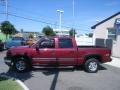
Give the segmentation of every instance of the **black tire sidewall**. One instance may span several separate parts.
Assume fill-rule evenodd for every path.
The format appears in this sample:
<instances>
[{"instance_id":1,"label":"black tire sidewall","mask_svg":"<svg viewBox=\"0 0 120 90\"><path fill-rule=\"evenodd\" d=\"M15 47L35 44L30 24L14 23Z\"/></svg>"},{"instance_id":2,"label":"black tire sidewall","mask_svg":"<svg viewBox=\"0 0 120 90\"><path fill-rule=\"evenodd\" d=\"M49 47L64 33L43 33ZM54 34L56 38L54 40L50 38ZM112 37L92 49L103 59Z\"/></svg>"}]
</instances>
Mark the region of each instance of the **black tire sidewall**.
<instances>
[{"instance_id":1,"label":"black tire sidewall","mask_svg":"<svg viewBox=\"0 0 120 90\"><path fill-rule=\"evenodd\" d=\"M27 63L26 59L23 57L25 59L21 59L21 57L17 57L14 62L13 66L15 71L20 72L24 72L28 70L29 66ZM24 61L25 65L25 69L21 71L16 68L16 63L19 61Z\"/></svg>"},{"instance_id":2,"label":"black tire sidewall","mask_svg":"<svg viewBox=\"0 0 120 90\"><path fill-rule=\"evenodd\" d=\"M84 65L85 71L87 71L89 73L96 73L98 70L99 64L98 60L94 58L91 58L87 60ZM95 71L91 71L89 68L89 64L92 62L95 62L97 65L97 69Z\"/></svg>"}]
</instances>

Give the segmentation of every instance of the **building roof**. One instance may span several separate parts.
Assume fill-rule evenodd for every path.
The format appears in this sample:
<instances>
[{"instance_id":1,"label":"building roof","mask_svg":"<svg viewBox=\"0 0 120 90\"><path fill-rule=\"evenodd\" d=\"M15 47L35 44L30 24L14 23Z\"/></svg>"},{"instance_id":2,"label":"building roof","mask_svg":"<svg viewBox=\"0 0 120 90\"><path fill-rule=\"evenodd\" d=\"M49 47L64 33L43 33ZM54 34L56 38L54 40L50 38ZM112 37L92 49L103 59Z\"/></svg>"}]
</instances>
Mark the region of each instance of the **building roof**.
<instances>
[{"instance_id":1,"label":"building roof","mask_svg":"<svg viewBox=\"0 0 120 90\"><path fill-rule=\"evenodd\" d=\"M93 29L94 29L99 25L103 23L116 16L120 14L120 12L117 13L109 17L104 20L103 20L100 22L91 27Z\"/></svg>"}]
</instances>

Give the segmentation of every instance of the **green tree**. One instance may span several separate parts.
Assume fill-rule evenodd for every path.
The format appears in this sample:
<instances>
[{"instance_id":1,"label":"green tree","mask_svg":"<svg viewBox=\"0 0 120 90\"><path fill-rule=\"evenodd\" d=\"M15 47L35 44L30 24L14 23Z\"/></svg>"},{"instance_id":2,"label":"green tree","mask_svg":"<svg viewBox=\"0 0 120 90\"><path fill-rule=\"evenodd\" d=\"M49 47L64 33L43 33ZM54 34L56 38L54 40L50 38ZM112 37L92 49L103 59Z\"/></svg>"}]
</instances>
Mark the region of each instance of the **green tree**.
<instances>
[{"instance_id":1,"label":"green tree","mask_svg":"<svg viewBox=\"0 0 120 90\"><path fill-rule=\"evenodd\" d=\"M70 37L71 36L74 36L75 38L76 31L73 27L69 32Z\"/></svg>"},{"instance_id":2,"label":"green tree","mask_svg":"<svg viewBox=\"0 0 120 90\"><path fill-rule=\"evenodd\" d=\"M5 34L6 36L6 40L8 36L8 35L12 35L18 32L15 28L14 25L13 25L8 21L3 21L1 24L1 32Z\"/></svg>"},{"instance_id":3,"label":"green tree","mask_svg":"<svg viewBox=\"0 0 120 90\"><path fill-rule=\"evenodd\" d=\"M34 37L32 33L30 33L29 36L29 38L33 39Z\"/></svg>"},{"instance_id":4,"label":"green tree","mask_svg":"<svg viewBox=\"0 0 120 90\"><path fill-rule=\"evenodd\" d=\"M89 37L93 37L93 33L89 33L87 34L88 33L84 34Z\"/></svg>"},{"instance_id":5,"label":"green tree","mask_svg":"<svg viewBox=\"0 0 120 90\"><path fill-rule=\"evenodd\" d=\"M89 37L93 37L93 33L89 33Z\"/></svg>"},{"instance_id":6,"label":"green tree","mask_svg":"<svg viewBox=\"0 0 120 90\"><path fill-rule=\"evenodd\" d=\"M47 36L55 36L56 35L52 28L49 26L47 26L43 28L42 33L43 33Z\"/></svg>"}]
</instances>

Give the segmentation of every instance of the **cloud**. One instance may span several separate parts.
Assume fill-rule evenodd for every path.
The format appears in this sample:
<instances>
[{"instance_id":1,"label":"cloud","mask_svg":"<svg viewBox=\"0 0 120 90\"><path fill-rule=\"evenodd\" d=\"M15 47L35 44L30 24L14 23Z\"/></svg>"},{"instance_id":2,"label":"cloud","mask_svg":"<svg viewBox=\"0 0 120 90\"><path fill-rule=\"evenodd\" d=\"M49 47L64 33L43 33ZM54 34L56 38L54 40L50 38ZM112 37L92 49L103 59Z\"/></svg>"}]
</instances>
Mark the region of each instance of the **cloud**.
<instances>
[{"instance_id":1,"label":"cloud","mask_svg":"<svg viewBox=\"0 0 120 90\"><path fill-rule=\"evenodd\" d=\"M116 1L112 1L114 2L110 2L103 4L106 6L113 6L120 5L120 2Z\"/></svg>"}]
</instances>

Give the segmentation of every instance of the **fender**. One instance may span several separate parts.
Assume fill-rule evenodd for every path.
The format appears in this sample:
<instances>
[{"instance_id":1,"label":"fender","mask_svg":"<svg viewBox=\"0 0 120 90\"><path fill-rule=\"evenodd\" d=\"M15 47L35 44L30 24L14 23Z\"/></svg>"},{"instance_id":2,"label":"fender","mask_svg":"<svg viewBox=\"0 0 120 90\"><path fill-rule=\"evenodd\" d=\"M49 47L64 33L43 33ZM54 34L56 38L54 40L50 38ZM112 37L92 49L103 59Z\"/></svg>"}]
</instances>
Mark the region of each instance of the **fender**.
<instances>
[{"instance_id":1,"label":"fender","mask_svg":"<svg viewBox=\"0 0 120 90\"><path fill-rule=\"evenodd\" d=\"M99 54L87 54L89 55L85 55L84 60L84 62L90 58L95 58L99 60L101 63L102 61L102 56Z\"/></svg>"}]
</instances>

